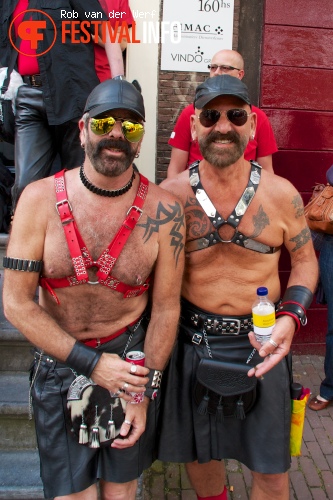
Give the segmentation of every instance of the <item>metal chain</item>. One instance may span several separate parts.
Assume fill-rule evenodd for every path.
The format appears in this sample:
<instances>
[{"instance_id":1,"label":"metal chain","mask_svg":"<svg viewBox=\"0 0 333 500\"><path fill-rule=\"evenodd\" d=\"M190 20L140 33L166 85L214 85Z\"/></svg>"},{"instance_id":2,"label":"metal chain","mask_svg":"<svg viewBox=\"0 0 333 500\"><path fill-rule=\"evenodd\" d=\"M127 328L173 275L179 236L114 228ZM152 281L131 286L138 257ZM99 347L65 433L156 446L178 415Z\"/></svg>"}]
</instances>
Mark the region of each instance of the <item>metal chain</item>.
<instances>
[{"instance_id":1,"label":"metal chain","mask_svg":"<svg viewBox=\"0 0 333 500\"><path fill-rule=\"evenodd\" d=\"M135 332L140 325L143 318L143 315L135 325L134 325L129 337L124 349L121 359L125 359L126 354Z\"/></svg>"},{"instance_id":2,"label":"metal chain","mask_svg":"<svg viewBox=\"0 0 333 500\"><path fill-rule=\"evenodd\" d=\"M29 420L32 420L32 396L31 394L33 385L36 379L40 366L42 358L43 352L42 350L39 354L39 358L35 372L31 380L28 397L29 399L28 406L29 404L28 412L28 416Z\"/></svg>"},{"instance_id":3,"label":"metal chain","mask_svg":"<svg viewBox=\"0 0 333 500\"><path fill-rule=\"evenodd\" d=\"M210 348L208 340L207 333L205 328L203 328L203 332L205 344L207 349L208 355L210 359L213 359L211 348ZM249 364L253 357L257 349L255 348L254 347L248 358L246 362L246 364Z\"/></svg>"},{"instance_id":4,"label":"metal chain","mask_svg":"<svg viewBox=\"0 0 333 500\"><path fill-rule=\"evenodd\" d=\"M250 364L249 363L252 359L254 355L257 350L258 349L254 348L253 349L248 358L246 362L246 364Z\"/></svg>"},{"instance_id":5,"label":"metal chain","mask_svg":"<svg viewBox=\"0 0 333 500\"><path fill-rule=\"evenodd\" d=\"M206 329L204 327L203 329L202 332L203 330L204 339L206 346L209 358L212 359L213 359L212 352L209 345L207 335Z\"/></svg>"}]
</instances>

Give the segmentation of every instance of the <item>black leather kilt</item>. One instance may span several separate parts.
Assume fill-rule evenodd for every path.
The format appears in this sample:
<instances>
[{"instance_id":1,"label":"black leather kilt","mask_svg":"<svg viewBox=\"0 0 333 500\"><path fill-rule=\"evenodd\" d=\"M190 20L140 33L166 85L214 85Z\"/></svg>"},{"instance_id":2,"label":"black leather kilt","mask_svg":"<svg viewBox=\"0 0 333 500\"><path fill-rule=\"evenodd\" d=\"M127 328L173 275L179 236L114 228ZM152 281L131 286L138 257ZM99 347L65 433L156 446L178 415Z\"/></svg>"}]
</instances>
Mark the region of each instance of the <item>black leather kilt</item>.
<instances>
[{"instance_id":1,"label":"black leather kilt","mask_svg":"<svg viewBox=\"0 0 333 500\"><path fill-rule=\"evenodd\" d=\"M200 463L206 463L213 459L234 459L240 461L253 471L273 474L286 472L290 466L289 440L290 436L290 404L291 358L287 357L265 375L263 380L258 379L255 404L243 420L233 417L228 417L219 422L214 414L207 413L203 415L198 413L198 404L193 396L196 383L196 372L201 358L208 358L207 348L202 333L206 329L208 343L212 352L213 359L246 363L253 349L248 339L248 332L252 330L246 317L230 318L222 318L202 310L183 300L179 338L167 370L163 377L158 446L158 458L163 461L180 462L188 463L196 460ZM256 351L249 365L257 365L262 360Z\"/></svg>"},{"instance_id":2,"label":"black leather kilt","mask_svg":"<svg viewBox=\"0 0 333 500\"><path fill-rule=\"evenodd\" d=\"M101 479L109 482L122 483L138 478L144 470L150 466L154 460L155 436L159 403L159 397L149 404L146 430L139 440L133 447L121 450L108 447L93 449L79 444L66 427L67 422L66 399L68 388L75 378L71 369L44 354L39 362L39 354L37 354L31 375L32 379L36 375L31 391L39 452L41 465L41 477L43 482L45 498L50 498L67 495L84 490ZM128 329L125 333L98 348L103 351L122 355L129 336ZM148 321L144 320L135 332L128 350L142 350Z\"/></svg>"}]
</instances>

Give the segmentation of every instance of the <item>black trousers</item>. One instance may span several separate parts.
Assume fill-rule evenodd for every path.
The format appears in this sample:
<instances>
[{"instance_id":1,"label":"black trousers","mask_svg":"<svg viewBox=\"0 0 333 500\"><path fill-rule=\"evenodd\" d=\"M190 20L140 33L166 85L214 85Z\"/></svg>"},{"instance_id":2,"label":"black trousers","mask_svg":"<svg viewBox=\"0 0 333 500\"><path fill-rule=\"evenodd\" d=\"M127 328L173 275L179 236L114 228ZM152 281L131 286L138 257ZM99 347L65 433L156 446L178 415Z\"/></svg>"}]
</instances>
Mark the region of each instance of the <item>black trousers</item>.
<instances>
[{"instance_id":1,"label":"black trousers","mask_svg":"<svg viewBox=\"0 0 333 500\"><path fill-rule=\"evenodd\" d=\"M44 178L50 175L54 159L59 154L62 168L71 169L80 165L84 157L84 152L80 144L78 124L79 118L64 123L60 125L49 125L44 102L42 87L38 88L24 85L19 88L16 101L15 136L15 183L12 189L13 209L15 209L18 200L23 190L30 182Z\"/></svg>"}]
</instances>

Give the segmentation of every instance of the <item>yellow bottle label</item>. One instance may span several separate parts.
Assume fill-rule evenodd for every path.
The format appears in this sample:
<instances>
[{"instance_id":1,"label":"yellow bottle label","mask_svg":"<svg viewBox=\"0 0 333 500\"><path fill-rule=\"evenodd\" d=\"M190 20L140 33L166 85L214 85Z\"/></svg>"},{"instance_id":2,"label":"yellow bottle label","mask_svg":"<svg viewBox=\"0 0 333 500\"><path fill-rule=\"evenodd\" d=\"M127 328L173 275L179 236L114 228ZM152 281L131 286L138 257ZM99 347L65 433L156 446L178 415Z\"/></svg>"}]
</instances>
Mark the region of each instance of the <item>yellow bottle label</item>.
<instances>
[{"instance_id":1,"label":"yellow bottle label","mask_svg":"<svg viewBox=\"0 0 333 500\"><path fill-rule=\"evenodd\" d=\"M275 312L270 313L272 314L263 315L259 315L254 313L252 314L253 318L253 325L254 325L260 328L266 328L274 326L275 322Z\"/></svg>"}]
</instances>

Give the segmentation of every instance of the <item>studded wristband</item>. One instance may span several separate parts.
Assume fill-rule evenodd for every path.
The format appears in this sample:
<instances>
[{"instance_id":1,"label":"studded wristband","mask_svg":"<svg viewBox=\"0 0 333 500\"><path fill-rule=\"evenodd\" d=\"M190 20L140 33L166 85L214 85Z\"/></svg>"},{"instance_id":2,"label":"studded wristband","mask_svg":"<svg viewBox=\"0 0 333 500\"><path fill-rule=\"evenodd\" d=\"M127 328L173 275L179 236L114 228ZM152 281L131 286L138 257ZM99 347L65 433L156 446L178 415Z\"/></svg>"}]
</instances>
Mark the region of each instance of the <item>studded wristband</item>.
<instances>
[{"instance_id":1,"label":"studded wristband","mask_svg":"<svg viewBox=\"0 0 333 500\"><path fill-rule=\"evenodd\" d=\"M32 260L12 258L8 257L3 257L3 266L4 268L14 270L26 272L35 272L40 273L42 269L43 263L43 261Z\"/></svg>"},{"instance_id":2,"label":"studded wristband","mask_svg":"<svg viewBox=\"0 0 333 500\"><path fill-rule=\"evenodd\" d=\"M150 399L153 400L157 397L158 393L161 383L163 372L164 371L150 369L149 376L148 374L149 381L146 387L146 390L144 394L146 396Z\"/></svg>"},{"instance_id":3,"label":"studded wristband","mask_svg":"<svg viewBox=\"0 0 333 500\"><path fill-rule=\"evenodd\" d=\"M85 376L89 379L92 373L102 354L102 352L88 346L78 341L77 340L69 355L66 360L66 364L70 366L76 372Z\"/></svg>"}]
</instances>

